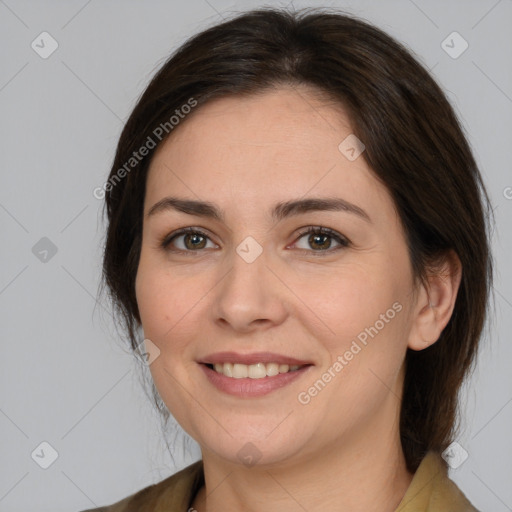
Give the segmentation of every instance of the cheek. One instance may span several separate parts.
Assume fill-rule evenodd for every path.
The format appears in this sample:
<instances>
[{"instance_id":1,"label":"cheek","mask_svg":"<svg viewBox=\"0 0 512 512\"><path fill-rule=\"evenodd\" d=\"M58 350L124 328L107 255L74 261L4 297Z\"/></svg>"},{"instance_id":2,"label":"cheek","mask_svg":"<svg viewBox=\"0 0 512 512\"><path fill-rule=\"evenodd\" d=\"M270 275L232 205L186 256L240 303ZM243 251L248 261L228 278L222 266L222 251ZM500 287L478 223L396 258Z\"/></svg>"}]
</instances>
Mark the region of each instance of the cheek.
<instances>
[{"instance_id":1,"label":"cheek","mask_svg":"<svg viewBox=\"0 0 512 512\"><path fill-rule=\"evenodd\" d=\"M190 396L183 389L190 389L192 385L188 382L187 369L183 362L187 344L186 326L190 318L190 314L197 299L191 291L190 280L186 286L181 286L178 280L171 274L162 262L143 245L135 282L135 293L145 338L150 340L159 348L159 353L149 367L154 384L167 408L180 424L189 431L191 427L188 423L190 404ZM182 285L186 285L186 279L181 279Z\"/></svg>"},{"instance_id":2,"label":"cheek","mask_svg":"<svg viewBox=\"0 0 512 512\"><path fill-rule=\"evenodd\" d=\"M166 319L167 299L165 296L165 288L161 285L163 284L158 278L159 273L146 264L144 259L141 255L141 260L138 269L135 286L137 304L140 314L142 324L146 337L151 337L150 334L155 335L161 331L162 325Z\"/></svg>"},{"instance_id":3,"label":"cheek","mask_svg":"<svg viewBox=\"0 0 512 512\"><path fill-rule=\"evenodd\" d=\"M306 276L302 276L301 283L301 297L305 298L304 302L325 324L333 338L349 338L354 337L363 330L378 321L381 314L385 314L402 295L396 285L388 279L383 279L384 272L371 270L353 265L340 269L336 269L324 275L316 275L314 279L310 279Z\"/></svg>"},{"instance_id":4,"label":"cheek","mask_svg":"<svg viewBox=\"0 0 512 512\"><path fill-rule=\"evenodd\" d=\"M390 267L386 273L380 264L372 267L353 264L340 271L330 273L329 278L316 279L314 287L307 278L303 280L309 298L308 305L322 320L329 329L321 338L321 342L329 356L330 361L325 361L324 371L331 370L337 377L331 391L342 394L349 404L356 397L363 402L367 399L371 402L388 388L392 388L405 355L407 340L406 332L408 319L407 314L407 281L405 273L399 278ZM337 368L331 367L338 360Z\"/></svg>"},{"instance_id":5,"label":"cheek","mask_svg":"<svg viewBox=\"0 0 512 512\"><path fill-rule=\"evenodd\" d=\"M394 400L399 395L400 373L406 351L406 330L407 316L405 304L389 285L376 291L368 290L368 294L351 292L349 284L356 284L346 280L347 287L329 297L329 308L324 308L323 313L330 316L324 318L336 335L323 336L322 343L330 359L324 363L320 380L327 383L316 402L318 410L326 409L325 415L332 418L331 425L357 423L377 413L384 404ZM339 408L332 408L332 403L344 404ZM315 382L311 382L311 386L316 386Z\"/></svg>"},{"instance_id":6,"label":"cheek","mask_svg":"<svg viewBox=\"0 0 512 512\"><path fill-rule=\"evenodd\" d=\"M204 298L212 287L209 280L204 276L200 279L195 279L191 274L181 275L176 269L171 272L156 260L143 259L142 255L136 280L136 297L145 337L157 345L165 359L168 363L187 362L187 350L191 350L190 340L197 336L198 326L204 325Z\"/></svg>"},{"instance_id":7,"label":"cheek","mask_svg":"<svg viewBox=\"0 0 512 512\"><path fill-rule=\"evenodd\" d=\"M153 262L141 255L135 286L137 303L145 336L153 341L160 347L172 332L173 327L181 316L185 315L185 310L190 308L185 290L175 286L157 262Z\"/></svg>"},{"instance_id":8,"label":"cheek","mask_svg":"<svg viewBox=\"0 0 512 512\"><path fill-rule=\"evenodd\" d=\"M197 300L194 293L190 293L190 283L186 286L182 286L168 275L166 271L158 267L158 262L145 259L141 256L135 287L138 306L145 338L151 340L159 349L159 355L151 364L149 368L155 385L164 403L174 416L185 429L191 428L188 422L188 411L190 407L190 397L183 389L190 389L191 385L188 381L188 369L185 356L189 340L190 334L187 328L192 317L191 312Z\"/></svg>"}]
</instances>

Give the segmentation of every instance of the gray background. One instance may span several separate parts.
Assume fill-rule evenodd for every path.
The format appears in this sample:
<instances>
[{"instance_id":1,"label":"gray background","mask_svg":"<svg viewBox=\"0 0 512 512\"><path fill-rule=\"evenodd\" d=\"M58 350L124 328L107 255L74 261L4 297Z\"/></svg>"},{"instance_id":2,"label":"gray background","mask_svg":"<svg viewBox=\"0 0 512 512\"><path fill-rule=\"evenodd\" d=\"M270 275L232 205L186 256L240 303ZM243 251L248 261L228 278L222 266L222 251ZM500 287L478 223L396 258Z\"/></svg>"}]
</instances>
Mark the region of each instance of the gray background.
<instances>
[{"instance_id":1,"label":"gray background","mask_svg":"<svg viewBox=\"0 0 512 512\"><path fill-rule=\"evenodd\" d=\"M290 2L208 0L168 1L26 1L0 0L0 113L1 167L0 210L1 235L0 298L2 353L0 372L0 512L71 511L112 503L173 473L201 456L194 442L190 453L182 450L183 437L176 437L174 462L166 452L156 416L141 389L136 362L120 342L105 305L96 303L102 241L101 203L92 192L105 181L123 123L154 71L184 39L235 11L266 4L284 6ZM409 46L440 82L460 115L491 195L497 222L493 240L497 269L494 287L496 300L482 346L478 367L464 391L462 431L458 440L470 457L450 475L482 512L512 511L512 392L510 331L512 327L512 270L506 266L512 252L512 188L510 149L512 138L512 0L432 1L419 0L311 2L294 1L294 7L325 5L340 7L374 23ZM45 60L30 45L43 30L49 32L60 46ZM456 30L470 45L456 60L446 53L440 43ZM46 236L58 250L41 261L41 241ZM47 470L39 467L52 453L42 442L48 442L59 456Z\"/></svg>"}]
</instances>

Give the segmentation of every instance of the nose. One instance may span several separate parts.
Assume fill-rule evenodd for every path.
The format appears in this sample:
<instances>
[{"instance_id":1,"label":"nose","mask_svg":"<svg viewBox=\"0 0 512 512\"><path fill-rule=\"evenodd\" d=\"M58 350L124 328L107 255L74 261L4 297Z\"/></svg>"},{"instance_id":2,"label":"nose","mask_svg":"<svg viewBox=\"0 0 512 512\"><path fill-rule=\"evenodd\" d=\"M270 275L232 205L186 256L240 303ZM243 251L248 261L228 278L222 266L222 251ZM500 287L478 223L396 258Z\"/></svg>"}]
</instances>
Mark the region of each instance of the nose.
<instances>
[{"instance_id":1,"label":"nose","mask_svg":"<svg viewBox=\"0 0 512 512\"><path fill-rule=\"evenodd\" d=\"M257 329L266 329L281 324L285 319L288 313L286 288L269 265L269 260L264 251L254 261L248 262L236 252L233 256L231 268L216 288L212 298L214 321L223 328L229 327L235 331L247 333Z\"/></svg>"}]
</instances>

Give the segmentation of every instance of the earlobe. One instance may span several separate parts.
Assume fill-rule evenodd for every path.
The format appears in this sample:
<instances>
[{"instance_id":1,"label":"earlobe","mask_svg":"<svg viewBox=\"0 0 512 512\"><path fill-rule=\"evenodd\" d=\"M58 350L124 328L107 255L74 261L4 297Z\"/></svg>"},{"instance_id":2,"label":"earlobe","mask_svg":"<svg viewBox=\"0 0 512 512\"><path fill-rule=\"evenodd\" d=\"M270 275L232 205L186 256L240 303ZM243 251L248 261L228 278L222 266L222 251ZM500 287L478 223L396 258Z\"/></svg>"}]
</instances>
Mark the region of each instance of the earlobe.
<instances>
[{"instance_id":1,"label":"earlobe","mask_svg":"<svg viewBox=\"0 0 512 512\"><path fill-rule=\"evenodd\" d=\"M427 277L428 286L421 285L417 298L412 327L409 336L408 347L414 350L423 350L437 341L451 318L460 284L462 273L462 268L460 260L454 251L449 251L434 273Z\"/></svg>"}]
</instances>

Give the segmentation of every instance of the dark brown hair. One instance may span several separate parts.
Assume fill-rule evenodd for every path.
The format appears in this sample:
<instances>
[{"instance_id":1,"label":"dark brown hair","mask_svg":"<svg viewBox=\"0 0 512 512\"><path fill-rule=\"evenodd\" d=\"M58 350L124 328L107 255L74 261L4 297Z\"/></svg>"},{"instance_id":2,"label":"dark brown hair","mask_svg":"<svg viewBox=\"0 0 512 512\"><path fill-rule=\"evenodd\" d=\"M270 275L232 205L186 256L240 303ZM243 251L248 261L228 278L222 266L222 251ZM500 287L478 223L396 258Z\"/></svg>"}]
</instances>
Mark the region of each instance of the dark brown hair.
<instances>
[{"instance_id":1,"label":"dark brown hair","mask_svg":"<svg viewBox=\"0 0 512 512\"><path fill-rule=\"evenodd\" d=\"M169 58L153 78L136 105L121 134L106 190L105 202L108 218L103 267L103 284L108 288L114 311L119 317L133 349L142 341L137 334L140 324L134 286L141 246L146 176L155 147L120 177L119 171L139 148L144 147L160 125L168 128L156 147L173 134L168 119L192 98L197 102L196 111L210 99L237 94L255 94L280 85L305 85L334 99L348 111L354 133L366 146L363 156L377 178L389 189L404 228L415 277L424 282L440 257L452 249L462 262L462 278L453 314L438 341L423 351L407 351L405 381L401 409L400 434L408 469L414 472L428 449L441 452L451 443L456 425L458 393L464 378L472 367L485 320L492 276L488 220L492 214L488 197L476 164L455 113L439 86L408 50L385 33L364 21L327 9L307 9L296 12L263 8L244 13L205 30L187 41ZM153 396L162 413L167 415L153 385Z\"/></svg>"}]
</instances>

